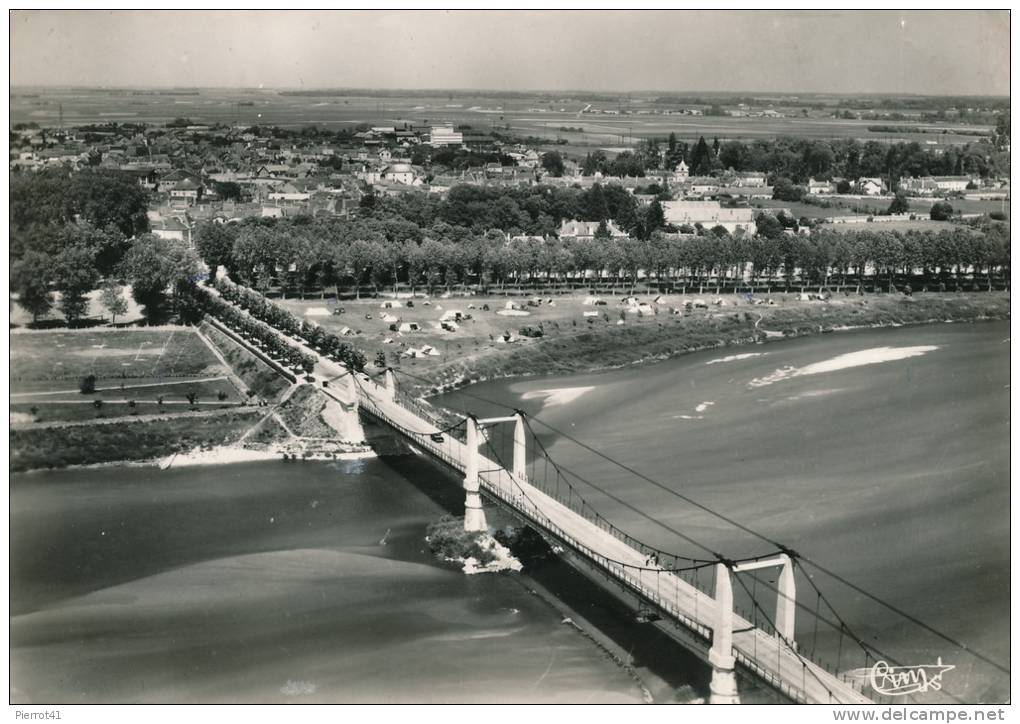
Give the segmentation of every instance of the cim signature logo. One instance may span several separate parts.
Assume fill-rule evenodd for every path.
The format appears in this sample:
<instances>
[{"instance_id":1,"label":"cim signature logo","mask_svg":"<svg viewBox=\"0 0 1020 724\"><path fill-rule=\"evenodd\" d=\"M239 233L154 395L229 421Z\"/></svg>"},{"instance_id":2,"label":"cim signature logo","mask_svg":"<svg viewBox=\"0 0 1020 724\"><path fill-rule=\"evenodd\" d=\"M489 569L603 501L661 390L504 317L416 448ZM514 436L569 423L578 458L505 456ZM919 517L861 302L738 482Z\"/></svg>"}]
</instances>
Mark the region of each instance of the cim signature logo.
<instances>
[{"instance_id":1,"label":"cim signature logo","mask_svg":"<svg viewBox=\"0 0 1020 724\"><path fill-rule=\"evenodd\" d=\"M892 666L884 661L878 661L871 668L869 676L871 686L877 693L893 696L898 696L942 690L942 676L956 666L943 664L940 656L935 664L910 666Z\"/></svg>"}]
</instances>

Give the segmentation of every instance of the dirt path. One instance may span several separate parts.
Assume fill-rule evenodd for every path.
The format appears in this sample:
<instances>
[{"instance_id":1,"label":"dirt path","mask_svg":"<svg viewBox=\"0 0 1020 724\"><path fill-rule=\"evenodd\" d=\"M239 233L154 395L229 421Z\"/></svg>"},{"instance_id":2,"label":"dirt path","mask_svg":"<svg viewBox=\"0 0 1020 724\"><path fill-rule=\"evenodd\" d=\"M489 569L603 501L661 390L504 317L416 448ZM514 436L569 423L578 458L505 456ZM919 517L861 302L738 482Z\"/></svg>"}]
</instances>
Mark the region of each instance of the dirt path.
<instances>
[{"instance_id":1,"label":"dirt path","mask_svg":"<svg viewBox=\"0 0 1020 724\"><path fill-rule=\"evenodd\" d=\"M11 429L22 430L28 430L115 424L129 422L145 422L186 418L192 418L211 417L239 412L237 407L205 411L191 411L179 413L125 416L109 418L99 418L77 421L58 421L42 423L16 423L11 425Z\"/></svg>"}]
</instances>

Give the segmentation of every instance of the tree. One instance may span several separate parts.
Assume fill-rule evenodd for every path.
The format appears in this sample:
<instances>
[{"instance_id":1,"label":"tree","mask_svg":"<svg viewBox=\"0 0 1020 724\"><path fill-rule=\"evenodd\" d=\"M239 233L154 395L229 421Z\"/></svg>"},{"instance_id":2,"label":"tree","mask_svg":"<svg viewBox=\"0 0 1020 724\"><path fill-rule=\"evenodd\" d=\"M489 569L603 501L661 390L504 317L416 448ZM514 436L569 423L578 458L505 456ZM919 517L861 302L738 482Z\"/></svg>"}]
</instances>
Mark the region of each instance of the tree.
<instances>
[{"instance_id":1,"label":"tree","mask_svg":"<svg viewBox=\"0 0 1020 724\"><path fill-rule=\"evenodd\" d=\"M690 167L690 171L692 175L707 175L711 173L712 167L713 156L703 136L700 137L691 154Z\"/></svg>"},{"instance_id":2,"label":"tree","mask_svg":"<svg viewBox=\"0 0 1020 724\"><path fill-rule=\"evenodd\" d=\"M565 169L562 157L557 151L551 151L542 155L541 160L542 167L553 177L562 177Z\"/></svg>"},{"instance_id":3,"label":"tree","mask_svg":"<svg viewBox=\"0 0 1020 724\"><path fill-rule=\"evenodd\" d=\"M906 213L910 210L910 205L905 193L901 191L896 193L894 198L890 205L888 210L890 214L901 214Z\"/></svg>"},{"instance_id":4,"label":"tree","mask_svg":"<svg viewBox=\"0 0 1020 724\"><path fill-rule=\"evenodd\" d=\"M33 316L33 322L37 322L39 317L48 313L53 305L53 301L49 286L49 282L51 271L51 259L40 252L29 251L15 264L11 275L12 289L18 296L18 304Z\"/></svg>"},{"instance_id":5,"label":"tree","mask_svg":"<svg viewBox=\"0 0 1020 724\"><path fill-rule=\"evenodd\" d=\"M81 394L91 394L95 392L96 376L91 374L84 377L80 380L79 387Z\"/></svg>"},{"instance_id":6,"label":"tree","mask_svg":"<svg viewBox=\"0 0 1020 724\"><path fill-rule=\"evenodd\" d=\"M938 221L944 221L950 219L954 211L952 206L948 202L940 201L933 204L930 210L930 219Z\"/></svg>"},{"instance_id":7,"label":"tree","mask_svg":"<svg viewBox=\"0 0 1020 724\"><path fill-rule=\"evenodd\" d=\"M756 226L758 234L768 239L777 239L783 235L784 231L784 226L779 220L770 214L763 212L756 217Z\"/></svg>"},{"instance_id":8,"label":"tree","mask_svg":"<svg viewBox=\"0 0 1020 724\"><path fill-rule=\"evenodd\" d=\"M611 238L611 235L609 231L605 220L600 220L599 224L593 236L594 239L603 240L607 240Z\"/></svg>"},{"instance_id":9,"label":"tree","mask_svg":"<svg viewBox=\"0 0 1020 724\"><path fill-rule=\"evenodd\" d=\"M125 314L128 310L128 305L122 294L122 289L114 280L110 279L103 285L100 297L100 302L110 313L112 318L111 323L115 325L117 316Z\"/></svg>"},{"instance_id":10,"label":"tree","mask_svg":"<svg viewBox=\"0 0 1020 724\"><path fill-rule=\"evenodd\" d=\"M121 275L129 280L132 286L132 295L136 302L143 305L146 318L152 324L164 315L169 292L175 300L181 290L193 285L199 274L200 262L196 253L186 242L166 239L147 234L139 238L125 256L119 267Z\"/></svg>"},{"instance_id":11,"label":"tree","mask_svg":"<svg viewBox=\"0 0 1020 724\"><path fill-rule=\"evenodd\" d=\"M649 205L645 213L644 222L644 237L647 238L654 232L663 229L666 224L664 212L661 204L659 200L655 198Z\"/></svg>"},{"instance_id":12,"label":"tree","mask_svg":"<svg viewBox=\"0 0 1020 724\"><path fill-rule=\"evenodd\" d=\"M773 199L792 202L800 201L805 191L804 188L796 185L788 178L781 177L776 179L773 189Z\"/></svg>"},{"instance_id":13,"label":"tree","mask_svg":"<svg viewBox=\"0 0 1020 724\"><path fill-rule=\"evenodd\" d=\"M234 270L233 253L233 248L237 239L239 228L234 224L219 224L211 222L205 222L196 229L194 238L196 247L202 259L209 268L210 274L214 275L218 267L222 265L229 271Z\"/></svg>"},{"instance_id":14,"label":"tree","mask_svg":"<svg viewBox=\"0 0 1020 724\"><path fill-rule=\"evenodd\" d=\"M86 315L88 308L87 294L94 288L99 276L95 264L95 253L83 246L74 245L65 248L55 259L54 268L54 283L61 295L59 305L68 323L72 324Z\"/></svg>"}]
</instances>

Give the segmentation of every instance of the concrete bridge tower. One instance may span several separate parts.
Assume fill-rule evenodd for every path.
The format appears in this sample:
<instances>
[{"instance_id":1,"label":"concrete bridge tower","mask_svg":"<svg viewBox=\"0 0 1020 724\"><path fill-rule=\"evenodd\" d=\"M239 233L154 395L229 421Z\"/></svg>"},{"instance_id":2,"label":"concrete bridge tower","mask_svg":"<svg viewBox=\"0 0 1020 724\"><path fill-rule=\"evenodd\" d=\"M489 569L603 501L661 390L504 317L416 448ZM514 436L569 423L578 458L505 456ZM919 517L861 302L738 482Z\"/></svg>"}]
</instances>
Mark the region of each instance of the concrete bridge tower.
<instances>
[{"instance_id":1,"label":"concrete bridge tower","mask_svg":"<svg viewBox=\"0 0 1020 724\"><path fill-rule=\"evenodd\" d=\"M466 422L466 453L464 485L465 493L465 508L464 529L468 532L483 532L487 530L487 523L479 492L479 458L478 454L479 438L478 420L472 415L468 415Z\"/></svg>"},{"instance_id":2,"label":"concrete bridge tower","mask_svg":"<svg viewBox=\"0 0 1020 724\"><path fill-rule=\"evenodd\" d=\"M733 641L733 601L732 586L729 567L721 562L716 565L715 601L717 608L717 622L713 629L712 646L709 653L709 660L712 667L712 675L710 685L710 704L740 704L735 672L735 658L732 653Z\"/></svg>"}]
</instances>

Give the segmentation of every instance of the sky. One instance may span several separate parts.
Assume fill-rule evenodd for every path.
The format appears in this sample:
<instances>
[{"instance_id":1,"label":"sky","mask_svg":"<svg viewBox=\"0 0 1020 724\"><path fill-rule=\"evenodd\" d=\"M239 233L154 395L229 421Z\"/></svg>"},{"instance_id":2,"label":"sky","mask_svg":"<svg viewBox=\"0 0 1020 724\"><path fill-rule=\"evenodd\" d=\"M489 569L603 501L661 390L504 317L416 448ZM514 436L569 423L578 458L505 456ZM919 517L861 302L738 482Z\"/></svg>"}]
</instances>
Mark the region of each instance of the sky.
<instances>
[{"instance_id":1,"label":"sky","mask_svg":"<svg viewBox=\"0 0 1020 724\"><path fill-rule=\"evenodd\" d=\"M1009 95L1009 13L1005 11L398 11L11 11L11 85L144 86L307 88L433 88L506 90L719 91Z\"/></svg>"}]
</instances>

